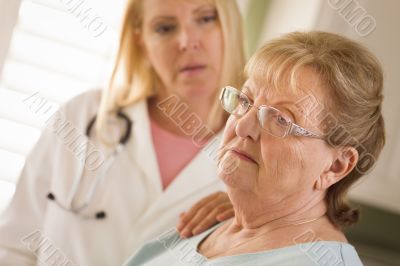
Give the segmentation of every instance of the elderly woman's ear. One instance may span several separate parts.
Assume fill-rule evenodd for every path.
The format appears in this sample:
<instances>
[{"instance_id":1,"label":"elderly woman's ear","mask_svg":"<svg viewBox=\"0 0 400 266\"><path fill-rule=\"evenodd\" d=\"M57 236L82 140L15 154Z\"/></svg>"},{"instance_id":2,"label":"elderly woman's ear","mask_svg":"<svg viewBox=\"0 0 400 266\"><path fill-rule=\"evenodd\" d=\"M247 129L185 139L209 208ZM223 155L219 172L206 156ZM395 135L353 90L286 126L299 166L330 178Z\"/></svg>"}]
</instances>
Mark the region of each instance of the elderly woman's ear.
<instances>
[{"instance_id":1,"label":"elderly woman's ear","mask_svg":"<svg viewBox=\"0 0 400 266\"><path fill-rule=\"evenodd\" d=\"M353 170L357 163L359 155L357 150L352 147L345 147L337 150L337 152L333 158L333 159L326 171L323 172L317 179L315 185L315 190L325 190L345 177Z\"/></svg>"}]
</instances>

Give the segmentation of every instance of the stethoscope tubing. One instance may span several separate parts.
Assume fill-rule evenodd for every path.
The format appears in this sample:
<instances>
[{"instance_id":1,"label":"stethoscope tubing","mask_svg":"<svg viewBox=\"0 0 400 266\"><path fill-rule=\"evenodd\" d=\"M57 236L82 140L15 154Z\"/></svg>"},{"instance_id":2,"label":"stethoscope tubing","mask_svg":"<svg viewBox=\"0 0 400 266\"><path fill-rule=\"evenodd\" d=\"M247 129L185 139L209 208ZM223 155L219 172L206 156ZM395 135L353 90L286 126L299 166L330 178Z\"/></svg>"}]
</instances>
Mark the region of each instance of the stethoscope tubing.
<instances>
[{"instance_id":1,"label":"stethoscope tubing","mask_svg":"<svg viewBox=\"0 0 400 266\"><path fill-rule=\"evenodd\" d=\"M67 198L67 207L65 207L59 202L57 200L54 194L50 192L48 193L47 198L54 201L62 208L66 210L76 214L80 214L83 210L87 208L92 201L99 184L104 180L106 174L109 169L114 162L116 158L123 150L124 146L128 141L131 134L132 122L129 117L120 110L115 115L126 122L126 130L124 135L120 139L118 144L115 149L109 157L104 161L104 165L100 167L100 173L95 176L95 180L92 183L86 196L85 197L84 201L80 206L74 207L73 203L79 189L84 174L85 162L81 163L79 166L78 173L75 177L70 191ZM86 131L87 141L85 149L85 153L87 156L89 144L90 133L95 123L97 116L95 115L89 122ZM101 211L96 213L97 214L93 217L98 219L107 217L104 211ZM84 215L85 218L91 218L89 217Z\"/></svg>"}]
</instances>

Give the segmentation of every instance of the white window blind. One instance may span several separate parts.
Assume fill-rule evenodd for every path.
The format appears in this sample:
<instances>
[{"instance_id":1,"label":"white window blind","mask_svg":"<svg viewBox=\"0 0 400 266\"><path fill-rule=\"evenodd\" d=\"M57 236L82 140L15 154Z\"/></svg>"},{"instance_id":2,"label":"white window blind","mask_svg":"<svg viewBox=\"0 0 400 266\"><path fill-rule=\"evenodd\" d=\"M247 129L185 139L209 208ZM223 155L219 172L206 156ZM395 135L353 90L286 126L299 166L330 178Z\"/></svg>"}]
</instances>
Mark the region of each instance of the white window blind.
<instances>
[{"instance_id":1,"label":"white window blind","mask_svg":"<svg viewBox=\"0 0 400 266\"><path fill-rule=\"evenodd\" d=\"M35 94L45 99L51 105L57 106L85 90L102 87L108 79L117 45L119 25L125 4L125 0L109 1L105 0L97 1L84 0L68 1L40 0L23 0L21 4L16 24L14 28L10 46L0 74L0 128L1 132L0 147L0 211L5 206L12 195L26 156L40 135L40 129L44 122L44 118L31 110L24 100Z\"/></svg>"}]
</instances>

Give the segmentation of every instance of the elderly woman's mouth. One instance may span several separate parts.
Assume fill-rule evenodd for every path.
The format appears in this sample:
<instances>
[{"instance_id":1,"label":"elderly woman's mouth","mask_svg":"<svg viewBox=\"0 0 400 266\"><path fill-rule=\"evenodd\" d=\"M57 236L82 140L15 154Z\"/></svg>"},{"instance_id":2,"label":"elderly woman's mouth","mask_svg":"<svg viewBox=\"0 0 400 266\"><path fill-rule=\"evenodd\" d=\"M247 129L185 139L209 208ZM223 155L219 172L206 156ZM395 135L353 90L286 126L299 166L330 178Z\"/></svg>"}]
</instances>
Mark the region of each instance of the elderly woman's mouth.
<instances>
[{"instance_id":1,"label":"elderly woman's mouth","mask_svg":"<svg viewBox=\"0 0 400 266\"><path fill-rule=\"evenodd\" d=\"M237 156L241 159L245 161L247 161L258 165L257 161L255 159L254 160L252 156L245 152L241 150L237 149L230 149L230 153L231 152Z\"/></svg>"}]
</instances>

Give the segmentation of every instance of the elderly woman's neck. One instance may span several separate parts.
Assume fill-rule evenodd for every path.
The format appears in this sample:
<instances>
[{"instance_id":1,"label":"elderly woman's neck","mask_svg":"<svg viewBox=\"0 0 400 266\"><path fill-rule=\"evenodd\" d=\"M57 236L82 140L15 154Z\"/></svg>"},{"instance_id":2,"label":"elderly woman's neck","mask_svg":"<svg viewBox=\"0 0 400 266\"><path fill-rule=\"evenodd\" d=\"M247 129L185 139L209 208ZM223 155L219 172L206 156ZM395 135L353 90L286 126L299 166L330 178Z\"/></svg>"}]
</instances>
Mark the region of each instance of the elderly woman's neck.
<instances>
[{"instance_id":1,"label":"elderly woman's neck","mask_svg":"<svg viewBox=\"0 0 400 266\"><path fill-rule=\"evenodd\" d=\"M294 197L290 197L277 203L263 203L257 204L260 200L248 198L248 201L238 200L240 199L235 200L235 196L231 197L231 200L234 206L235 212L234 225L240 228L255 229L262 227L271 227L271 229L277 227L295 225L310 222L324 216L327 210L324 194L316 194L311 197L302 199Z\"/></svg>"}]
</instances>

